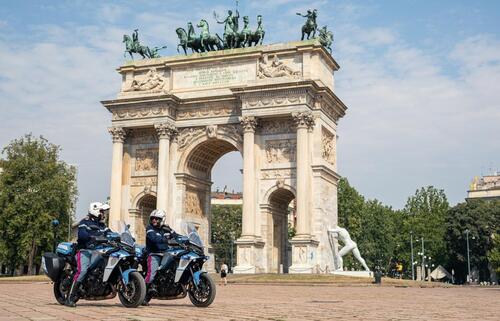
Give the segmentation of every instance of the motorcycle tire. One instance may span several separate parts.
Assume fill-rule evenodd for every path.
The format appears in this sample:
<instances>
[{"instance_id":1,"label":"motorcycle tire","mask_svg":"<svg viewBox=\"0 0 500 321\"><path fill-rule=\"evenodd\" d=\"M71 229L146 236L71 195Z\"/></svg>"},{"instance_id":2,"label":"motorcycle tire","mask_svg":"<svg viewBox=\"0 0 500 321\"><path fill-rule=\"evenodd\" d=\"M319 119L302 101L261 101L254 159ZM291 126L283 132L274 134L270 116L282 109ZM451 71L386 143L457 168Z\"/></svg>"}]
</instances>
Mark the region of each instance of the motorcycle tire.
<instances>
[{"instance_id":1,"label":"motorcycle tire","mask_svg":"<svg viewBox=\"0 0 500 321\"><path fill-rule=\"evenodd\" d=\"M136 308L142 304L145 298L146 294L146 286L143 276L138 272L134 271L129 274L129 282L126 289L132 292L129 294L125 294L121 291L118 292L119 299L123 306L130 308Z\"/></svg>"},{"instance_id":2,"label":"motorcycle tire","mask_svg":"<svg viewBox=\"0 0 500 321\"><path fill-rule=\"evenodd\" d=\"M62 305L65 305L66 300L69 290L69 288L64 294L62 287L62 282L63 282L66 275L63 274L53 285L53 289L54 295L58 303ZM78 301L77 299L75 302L75 304L77 300ZM71 287L71 282L70 285Z\"/></svg>"},{"instance_id":3,"label":"motorcycle tire","mask_svg":"<svg viewBox=\"0 0 500 321\"><path fill-rule=\"evenodd\" d=\"M198 288L192 287L189 291L189 297L191 302L197 307L207 307L212 304L215 298L216 294L216 287L215 283L211 277L206 273L202 273L200 276L200 282Z\"/></svg>"}]
</instances>

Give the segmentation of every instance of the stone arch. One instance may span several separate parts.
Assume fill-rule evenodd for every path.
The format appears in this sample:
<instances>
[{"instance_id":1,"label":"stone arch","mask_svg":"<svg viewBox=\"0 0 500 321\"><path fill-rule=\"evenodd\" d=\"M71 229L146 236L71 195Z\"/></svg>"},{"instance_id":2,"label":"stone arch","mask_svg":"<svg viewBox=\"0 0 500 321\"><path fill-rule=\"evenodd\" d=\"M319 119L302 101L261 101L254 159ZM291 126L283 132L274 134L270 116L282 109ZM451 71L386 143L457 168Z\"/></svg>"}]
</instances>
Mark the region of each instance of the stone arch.
<instances>
[{"instance_id":1,"label":"stone arch","mask_svg":"<svg viewBox=\"0 0 500 321\"><path fill-rule=\"evenodd\" d=\"M136 240L138 244L145 244L145 230L148 224L149 220L149 215L152 210L156 209L156 194L151 192L141 192L134 200L135 207L132 214L134 217L133 221Z\"/></svg>"},{"instance_id":2,"label":"stone arch","mask_svg":"<svg viewBox=\"0 0 500 321\"><path fill-rule=\"evenodd\" d=\"M239 151L242 155L243 147L241 137L238 135L234 135L234 126L233 124L231 136L223 132L215 137L210 137L204 132L200 133L192 138L188 146L180 146L181 153L179 159L177 170L181 172L189 173L190 168L199 171L210 172L216 161L225 154L232 151ZM200 164L200 160L204 159L206 164Z\"/></svg>"},{"instance_id":3,"label":"stone arch","mask_svg":"<svg viewBox=\"0 0 500 321\"><path fill-rule=\"evenodd\" d=\"M138 208L140 202L144 197L148 196L157 197L156 193L152 191L148 191L144 190L143 191L137 194L133 199L131 203L131 208L136 209Z\"/></svg>"},{"instance_id":4,"label":"stone arch","mask_svg":"<svg viewBox=\"0 0 500 321\"><path fill-rule=\"evenodd\" d=\"M291 248L288 240L289 206L296 196L294 188L288 185L283 184L277 184L269 189L265 195L265 204L261 207L263 214L266 218L268 227L266 243L269 245L265 254L267 262L267 270L272 273L288 273L288 268L291 264Z\"/></svg>"},{"instance_id":5,"label":"stone arch","mask_svg":"<svg viewBox=\"0 0 500 321\"><path fill-rule=\"evenodd\" d=\"M243 149L241 136L239 132L239 125L213 125L212 134L208 135L210 126L198 128L197 130L190 129L186 129L186 133L192 137L185 138L181 129L179 136L178 162L175 175L177 187L176 188L179 195L179 211L177 217L195 224L204 242L210 249L211 221L211 178L212 170L215 164L221 157L230 152L237 151L241 154Z\"/></svg>"}]
</instances>

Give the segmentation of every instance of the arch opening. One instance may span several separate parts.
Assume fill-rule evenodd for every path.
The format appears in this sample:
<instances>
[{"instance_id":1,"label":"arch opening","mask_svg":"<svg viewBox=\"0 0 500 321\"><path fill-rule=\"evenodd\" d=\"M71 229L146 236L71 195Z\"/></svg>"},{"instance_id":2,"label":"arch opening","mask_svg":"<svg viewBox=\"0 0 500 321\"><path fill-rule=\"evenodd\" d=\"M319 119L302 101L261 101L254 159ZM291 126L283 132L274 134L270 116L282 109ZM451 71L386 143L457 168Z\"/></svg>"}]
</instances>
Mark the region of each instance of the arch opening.
<instances>
[{"instance_id":1,"label":"arch opening","mask_svg":"<svg viewBox=\"0 0 500 321\"><path fill-rule=\"evenodd\" d=\"M268 224L271 233L268 236L269 248L268 253L268 268L271 273L288 273L289 267L292 263L291 256L291 246L289 242L289 238L293 237L295 226L295 195L289 190L285 188L278 188L270 194L268 201Z\"/></svg>"},{"instance_id":2,"label":"arch opening","mask_svg":"<svg viewBox=\"0 0 500 321\"><path fill-rule=\"evenodd\" d=\"M223 230L229 222L224 222L230 213L241 212L241 192L239 205L231 192L235 191L234 195L238 194L242 179L241 169L243 161L238 143L222 138L210 138L200 142L188 152L180 166L180 171L188 175L178 176L184 189L183 218L195 224L198 228L204 243L213 249L214 262L218 267L222 261L232 268L231 260L235 257L236 248L227 237L228 233L221 233L217 230L212 233L213 214L212 207L212 199L218 208L216 212L218 216L214 226ZM236 238L240 236L232 234Z\"/></svg>"},{"instance_id":3,"label":"arch opening","mask_svg":"<svg viewBox=\"0 0 500 321\"><path fill-rule=\"evenodd\" d=\"M137 239L136 242L139 244L145 244L145 230L149 222L149 215L156 207L157 198L154 195L146 194L138 201L137 206L138 214L139 218L135 220L135 235Z\"/></svg>"}]
</instances>

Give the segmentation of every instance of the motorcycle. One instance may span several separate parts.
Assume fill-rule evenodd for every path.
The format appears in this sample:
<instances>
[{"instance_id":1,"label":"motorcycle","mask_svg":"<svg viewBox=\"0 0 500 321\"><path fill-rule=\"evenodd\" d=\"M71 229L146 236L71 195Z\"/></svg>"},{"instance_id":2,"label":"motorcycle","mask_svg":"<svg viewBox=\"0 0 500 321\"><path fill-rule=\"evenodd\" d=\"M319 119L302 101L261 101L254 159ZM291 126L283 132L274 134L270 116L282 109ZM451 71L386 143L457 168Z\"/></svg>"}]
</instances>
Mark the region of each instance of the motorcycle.
<instances>
[{"instance_id":1,"label":"motorcycle","mask_svg":"<svg viewBox=\"0 0 500 321\"><path fill-rule=\"evenodd\" d=\"M198 307L207 307L214 301L216 294L215 282L206 272L202 270L204 263L210 258L204 254L204 247L200 237L194 225L189 223L185 225L185 236L181 235L177 235L168 241L169 249L162 253L152 253L162 257L160 265L154 280L150 286L148 294L153 298L163 300L182 299L188 295L192 304ZM139 261L141 263L144 278L147 273L147 253L143 252L139 254Z\"/></svg>"},{"instance_id":2,"label":"motorcycle","mask_svg":"<svg viewBox=\"0 0 500 321\"><path fill-rule=\"evenodd\" d=\"M127 230L121 234L115 233L110 233L105 237L95 237L96 246L94 255L98 256L90 267L87 274L79 290L79 299L92 300L101 300L112 299L118 294L120 302L127 308L135 308L143 303L146 293L146 285L143 277L135 268L137 261L135 241ZM54 295L58 303L64 305L69 294L74 275L77 270L77 263L75 257L77 250L77 243L63 242L57 245L55 253L45 253L42 258L42 269L54 283L53 288Z\"/></svg>"}]
</instances>

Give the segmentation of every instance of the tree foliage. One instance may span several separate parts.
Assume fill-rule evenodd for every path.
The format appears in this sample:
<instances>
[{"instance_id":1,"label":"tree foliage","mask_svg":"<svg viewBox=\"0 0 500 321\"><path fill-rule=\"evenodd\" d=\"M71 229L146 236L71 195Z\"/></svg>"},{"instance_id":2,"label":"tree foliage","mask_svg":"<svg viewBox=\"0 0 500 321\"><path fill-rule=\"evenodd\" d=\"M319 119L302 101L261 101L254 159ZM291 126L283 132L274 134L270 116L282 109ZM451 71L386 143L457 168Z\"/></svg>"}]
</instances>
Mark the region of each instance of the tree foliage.
<instances>
[{"instance_id":1,"label":"tree foliage","mask_svg":"<svg viewBox=\"0 0 500 321\"><path fill-rule=\"evenodd\" d=\"M481 280L489 280L488 257L492 259L492 265L495 264L495 258L498 258L498 244L494 236L499 233L500 211L500 201L469 200L455 206L448 211L446 222L446 242L448 246L449 260L447 266L454 269L458 280L462 282L466 280L467 270L467 236L465 230L469 229L469 252L471 269L475 268L479 270ZM498 267L498 261L496 262L496 267Z\"/></svg>"},{"instance_id":2,"label":"tree foliage","mask_svg":"<svg viewBox=\"0 0 500 321\"><path fill-rule=\"evenodd\" d=\"M0 166L3 170L0 179L0 262L9 263L12 273L16 267L27 263L29 274L34 273L34 264L38 264L42 253L51 249L54 241L51 223L52 219L58 219L60 223L59 230L67 231L70 221L76 195L75 170L59 159L60 147L50 143L43 137L36 138L30 134L13 141L2 150L5 158L0 160ZM63 239L63 233L59 233L57 242Z\"/></svg>"},{"instance_id":3,"label":"tree foliage","mask_svg":"<svg viewBox=\"0 0 500 321\"><path fill-rule=\"evenodd\" d=\"M216 266L218 267L223 261L229 266L232 258L233 265L236 261L236 246L232 243L241 236L242 228L242 205L212 205L211 210L212 215L211 228L211 239L215 254Z\"/></svg>"}]
</instances>

